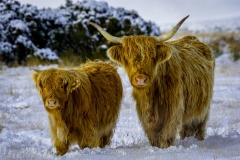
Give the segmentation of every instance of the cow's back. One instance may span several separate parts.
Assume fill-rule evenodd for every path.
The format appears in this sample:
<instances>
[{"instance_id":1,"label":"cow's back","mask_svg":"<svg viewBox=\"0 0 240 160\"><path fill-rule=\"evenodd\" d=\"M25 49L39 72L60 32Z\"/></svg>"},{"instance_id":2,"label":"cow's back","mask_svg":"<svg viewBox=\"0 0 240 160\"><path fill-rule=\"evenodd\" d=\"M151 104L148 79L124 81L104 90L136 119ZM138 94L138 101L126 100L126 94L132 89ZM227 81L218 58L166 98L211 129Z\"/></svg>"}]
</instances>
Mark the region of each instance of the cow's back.
<instances>
[{"instance_id":1,"label":"cow's back","mask_svg":"<svg viewBox=\"0 0 240 160\"><path fill-rule=\"evenodd\" d=\"M196 37L191 36L187 36L179 40L172 42L173 51L172 56L169 61L166 62L166 74L170 77L174 77L176 81L177 86L179 87L182 92L180 98L184 99L183 103L184 109L183 124L197 117L199 120L205 116L209 110L210 102L212 95L214 79L214 75L215 61L214 56L212 52L207 45L199 41Z\"/></svg>"},{"instance_id":2,"label":"cow's back","mask_svg":"<svg viewBox=\"0 0 240 160\"><path fill-rule=\"evenodd\" d=\"M168 42L163 42L159 44L158 53L165 52L161 47L166 46L172 54L170 59L160 64L154 77L155 77L151 85L144 90L144 94L141 94L138 89L133 88L133 97L136 101L138 115L146 132L151 135L148 131L148 127L157 128L160 126L165 129L164 126L178 126L182 122L183 124L187 123L191 123L191 121L203 121L207 114L208 114L210 102L212 95L214 76L214 57L212 52L205 44L198 41L199 40L191 35L179 40ZM175 127L169 127L163 131L162 138L167 137L169 133L174 133L176 129ZM157 121L150 125L152 115ZM148 97L145 100L144 97Z\"/></svg>"}]
</instances>

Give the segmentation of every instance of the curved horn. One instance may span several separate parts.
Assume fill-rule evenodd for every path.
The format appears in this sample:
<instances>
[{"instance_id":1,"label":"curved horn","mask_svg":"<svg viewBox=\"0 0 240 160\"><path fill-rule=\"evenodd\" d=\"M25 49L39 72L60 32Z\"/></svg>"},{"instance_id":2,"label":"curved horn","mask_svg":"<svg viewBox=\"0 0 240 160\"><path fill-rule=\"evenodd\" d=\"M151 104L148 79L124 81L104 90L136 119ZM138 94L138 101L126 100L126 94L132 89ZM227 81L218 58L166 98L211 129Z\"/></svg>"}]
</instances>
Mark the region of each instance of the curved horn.
<instances>
[{"instance_id":1,"label":"curved horn","mask_svg":"<svg viewBox=\"0 0 240 160\"><path fill-rule=\"evenodd\" d=\"M122 42L122 38L116 37L115 37L111 35L98 25L92 22L87 22L96 28L107 40L113 43L117 43L121 44Z\"/></svg>"},{"instance_id":2,"label":"curved horn","mask_svg":"<svg viewBox=\"0 0 240 160\"><path fill-rule=\"evenodd\" d=\"M156 37L155 37L158 42L166 41L167 40L172 38L175 34L184 21L189 17L189 15L187 16L180 21L178 23L171 31L163 35Z\"/></svg>"}]
</instances>

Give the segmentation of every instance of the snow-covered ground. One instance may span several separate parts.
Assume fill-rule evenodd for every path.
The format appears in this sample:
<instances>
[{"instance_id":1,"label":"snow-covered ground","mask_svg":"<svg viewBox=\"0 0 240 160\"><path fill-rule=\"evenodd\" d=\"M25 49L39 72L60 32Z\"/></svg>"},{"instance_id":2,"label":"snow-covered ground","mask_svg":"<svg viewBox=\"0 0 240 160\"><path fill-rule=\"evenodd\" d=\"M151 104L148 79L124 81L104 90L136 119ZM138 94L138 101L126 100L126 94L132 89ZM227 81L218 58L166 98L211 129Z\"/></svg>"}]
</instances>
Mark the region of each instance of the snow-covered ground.
<instances>
[{"instance_id":1,"label":"snow-covered ground","mask_svg":"<svg viewBox=\"0 0 240 160\"><path fill-rule=\"evenodd\" d=\"M144 159L148 160L163 159L192 159L196 160L209 159L240 159L240 62L233 62L229 59L227 54L224 54L216 60L214 95L212 100L211 107L210 118L207 125L207 135L205 141L197 141L193 136L180 141L178 135L174 146L164 149L151 147L139 123L135 108L135 104L131 96L131 86L125 73L122 68L119 68L119 74L121 75L124 87L125 96L122 103L121 110L115 133L113 137L111 145L104 148L97 148L80 150L77 145L72 146L69 151L64 156L60 157L55 155L55 150L52 145L49 133L47 115L45 111L40 97L32 81L31 76L33 72L32 68L27 67L9 68L5 66L0 67L0 159L92 159L105 159L109 160L116 159ZM37 69L45 69L46 67L38 65Z\"/></svg>"}]
</instances>

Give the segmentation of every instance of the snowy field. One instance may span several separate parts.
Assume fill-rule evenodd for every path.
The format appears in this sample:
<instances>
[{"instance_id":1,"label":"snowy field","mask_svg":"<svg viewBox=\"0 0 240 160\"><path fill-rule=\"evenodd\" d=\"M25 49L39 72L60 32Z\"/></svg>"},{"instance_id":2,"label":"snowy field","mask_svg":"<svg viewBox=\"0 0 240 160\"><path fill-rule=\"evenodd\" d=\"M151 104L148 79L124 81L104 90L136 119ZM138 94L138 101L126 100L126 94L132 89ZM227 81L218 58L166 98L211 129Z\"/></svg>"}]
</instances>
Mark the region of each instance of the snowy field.
<instances>
[{"instance_id":1,"label":"snowy field","mask_svg":"<svg viewBox=\"0 0 240 160\"><path fill-rule=\"evenodd\" d=\"M67 153L61 157L55 155L55 149L52 145L49 133L47 116L38 92L36 90L31 77L34 71L28 67L9 68L5 66L0 66L0 159L87 159L91 160L98 159L106 160L119 159L139 159L146 160L169 159L192 159L196 160L211 159L240 159L240 62L233 62L228 59L228 55L225 54L216 60L214 95L211 104L210 118L207 125L207 133L205 141L198 141L192 137L180 140L178 135L174 146L164 149L151 147L139 123L135 108L135 104L131 97L131 85L129 84L127 76L121 68L119 68L119 74L121 75L124 87L125 96L122 103L121 110L115 133L113 137L111 145L104 148L97 148L80 150L77 145L73 145ZM46 67L38 65L37 69L45 69Z\"/></svg>"}]
</instances>

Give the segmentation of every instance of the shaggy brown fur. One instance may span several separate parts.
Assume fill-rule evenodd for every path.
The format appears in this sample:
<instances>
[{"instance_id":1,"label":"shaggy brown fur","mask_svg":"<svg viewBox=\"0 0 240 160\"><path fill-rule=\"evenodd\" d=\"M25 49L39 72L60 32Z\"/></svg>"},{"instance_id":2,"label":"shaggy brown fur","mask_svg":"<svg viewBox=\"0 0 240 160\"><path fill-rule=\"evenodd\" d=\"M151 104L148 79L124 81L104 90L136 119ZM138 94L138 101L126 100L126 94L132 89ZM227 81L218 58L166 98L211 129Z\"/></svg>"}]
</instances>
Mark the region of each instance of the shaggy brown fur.
<instances>
[{"instance_id":1,"label":"shaggy brown fur","mask_svg":"<svg viewBox=\"0 0 240 160\"><path fill-rule=\"evenodd\" d=\"M152 146L166 148L174 144L177 130L180 129L180 137L183 139L188 136L194 136L199 140L203 140L205 135L205 128L209 114L210 102L212 96L214 77L215 60L213 55L208 46L203 43L199 42L197 38L192 36L187 36L179 40L167 42L157 42L154 37L142 36L124 36L122 39L122 45L113 46L108 51L108 55L113 61L117 62L124 67L128 75L130 83L132 84L133 88L132 96L136 101L136 107L139 118L146 134Z\"/></svg>"},{"instance_id":2,"label":"shaggy brown fur","mask_svg":"<svg viewBox=\"0 0 240 160\"><path fill-rule=\"evenodd\" d=\"M89 61L85 64L80 66L79 68L68 70L52 68L51 69L43 70L33 74L33 79L42 97L43 102L48 115L50 126L50 130L52 135L52 139L58 155L63 155L67 152L70 145L76 142L81 149L87 147L91 148L96 147L103 147L110 144L110 142L117 120L123 94L121 79L116 70L116 67L109 62L100 62L102 61L92 62Z\"/></svg>"}]
</instances>

